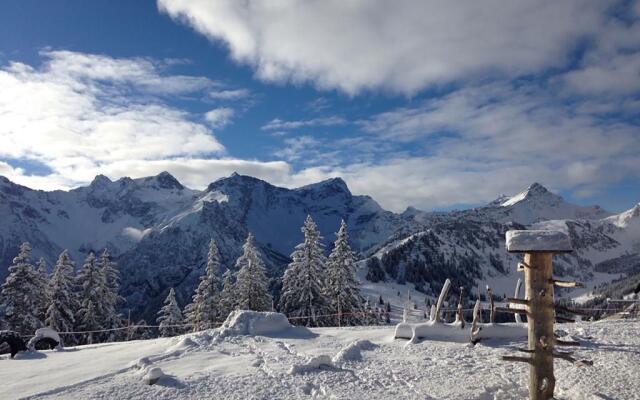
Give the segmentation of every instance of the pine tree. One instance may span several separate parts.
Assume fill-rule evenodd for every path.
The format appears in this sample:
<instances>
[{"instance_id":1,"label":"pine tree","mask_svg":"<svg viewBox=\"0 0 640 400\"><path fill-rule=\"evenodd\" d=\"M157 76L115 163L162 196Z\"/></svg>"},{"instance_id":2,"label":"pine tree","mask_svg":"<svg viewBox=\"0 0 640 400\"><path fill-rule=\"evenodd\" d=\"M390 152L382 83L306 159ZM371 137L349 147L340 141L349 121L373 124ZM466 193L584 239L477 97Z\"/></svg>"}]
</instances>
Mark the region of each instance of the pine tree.
<instances>
[{"instance_id":1,"label":"pine tree","mask_svg":"<svg viewBox=\"0 0 640 400\"><path fill-rule=\"evenodd\" d=\"M220 258L218 248L213 238L209 244L208 257L204 275L200 278L200 282L192 298L192 303L184 309L187 321L192 326L194 331L214 328L218 320L222 318L220 307L220 285L217 274L220 269Z\"/></svg>"},{"instance_id":2,"label":"pine tree","mask_svg":"<svg viewBox=\"0 0 640 400\"><path fill-rule=\"evenodd\" d=\"M66 249L60 254L50 279L47 291L48 303L45 320L45 325L59 332L65 332L73 331L75 322L75 313L79 306L77 298L75 282L74 281L74 263L71 259Z\"/></svg>"},{"instance_id":3,"label":"pine tree","mask_svg":"<svg viewBox=\"0 0 640 400\"><path fill-rule=\"evenodd\" d=\"M36 282L40 279L38 273L30 263L30 256L31 248L29 244L25 242L20 247L19 254L13 259L13 263L8 269L9 274L2 286L2 297L5 309L5 319L10 328L22 334L33 334L36 329L40 328L43 324L39 317L41 311L39 301L35 295L37 290L40 290Z\"/></svg>"},{"instance_id":4,"label":"pine tree","mask_svg":"<svg viewBox=\"0 0 640 400\"><path fill-rule=\"evenodd\" d=\"M171 288L168 295L165 300L163 306L158 313L158 317L156 321L159 325L160 334L165 337L179 335L183 330L183 326L184 322L182 313L178 305L176 300L174 288Z\"/></svg>"},{"instance_id":5,"label":"pine tree","mask_svg":"<svg viewBox=\"0 0 640 400\"><path fill-rule=\"evenodd\" d=\"M297 324L308 326L326 326L329 321L318 316L330 313L330 302L327 297L325 288L326 284L325 258L322 251L321 237L315 223L308 215L302 228L304 236L304 241L296 247L291 256L292 260L284 273L282 291L280 302L280 308L288 317L295 317Z\"/></svg>"},{"instance_id":6,"label":"pine tree","mask_svg":"<svg viewBox=\"0 0 640 400\"><path fill-rule=\"evenodd\" d=\"M102 325L109 329L117 328L122 326L122 320L120 316L117 312L117 308L122 299L119 295L120 277L119 272L116 267L115 263L111 261L111 257L107 249L105 248L100 258L98 265L99 273L103 276L99 280L100 284L98 291L101 297L102 301L100 305L98 318L102 321ZM100 335L101 341L112 341L120 339L125 331L110 331Z\"/></svg>"},{"instance_id":7,"label":"pine tree","mask_svg":"<svg viewBox=\"0 0 640 400\"><path fill-rule=\"evenodd\" d=\"M225 320L230 313L237 308L237 297L235 291L235 277L232 269L227 269L223 275L222 289L220 297L220 304L219 304L221 320Z\"/></svg>"},{"instance_id":8,"label":"pine tree","mask_svg":"<svg viewBox=\"0 0 640 400\"><path fill-rule=\"evenodd\" d=\"M79 288L80 305L76 317L76 329L80 331L89 331L100 330L105 328L103 317L105 313L103 311L103 288L107 285L104 281L105 277L100 270L96 262L95 254L91 251L86 259L76 278L77 285ZM100 334L91 332L86 334L82 341L90 344L94 342L94 338L100 338Z\"/></svg>"},{"instance_id":9,"label":"pine tree","mask_svg":"<svg viewBox=\"0 0 640 400\"><path fill-rule=\"evenodd\" d=\"M327 264L327 292L331 306L331 314L340 314L336 319L338 324L354 325L360 323L361 317L363 299L360 293L359 285L355 275L355 262L354 255L348 243L347 228L346 223L342 220L333 249L329 257ZM379 301L382 305L383 303L381 295Z\"/></svg>"},{"instance_id":10,"label":"pine tree","mask_svg":"<svg viewBox=\"0 0 640 400\"><path fill-rule=\"evenodd\" d=\"M36 288L36 292L33 294L34 298L34 307L37 311L37 315L39 320L44 322L48 304L47 291L49 283L49 279L46 272L46 262L41 256L36 265L36 271L34 284Z\"/></svg>"},{"instance_id":11,"label":"pine tree","mask_svg":"<svg viewBox=\"0 0 640 400\"><path fill-rule=\"evenodd\" d=\"M236 307L244 310L263 311L267 311L271 310L272 303L268 288L268 280L266 276L263 262L255 245L253 236L250 232L243 247L243 255L238 258L236 262L236 268L238 271L234 288L235 299L237 303Z\"/></svg>"}]
</instances>

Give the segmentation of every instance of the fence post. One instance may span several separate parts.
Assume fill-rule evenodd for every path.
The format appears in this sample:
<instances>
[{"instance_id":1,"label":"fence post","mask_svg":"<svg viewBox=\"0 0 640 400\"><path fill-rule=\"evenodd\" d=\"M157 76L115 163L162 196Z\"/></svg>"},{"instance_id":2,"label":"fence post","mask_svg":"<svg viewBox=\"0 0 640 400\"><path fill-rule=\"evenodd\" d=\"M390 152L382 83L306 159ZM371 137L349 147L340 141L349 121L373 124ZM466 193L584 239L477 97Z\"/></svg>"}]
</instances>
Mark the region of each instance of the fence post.
<instances>
[{"instance_id":1,"label":"fence post","mask_svg":"<svg viewBox=\"0 0 640 400\"><path fill-rule=\"evenodd\" d=\"M554 335L555 310L554 305L554 281L552 273L552 256L556 253L564 253L572 251L571 244L569 238L565 233L556 231L507 231L506 236L506 243L507 251L512 252L524 253L523 263L519 263L518 270L524 272L525 288L525 299L507 299L511 303L527 306L523 313L527 314L528 334L528 348L521 351L531 355L526 357L514 356L504 356L503 360L510 361L528 362L529 366L529 400L547 400L552 398L555 386L555 378L553 370L555 357L563 358L565 353L553 353L556 342Z\"/></svg>"}]
</instances>

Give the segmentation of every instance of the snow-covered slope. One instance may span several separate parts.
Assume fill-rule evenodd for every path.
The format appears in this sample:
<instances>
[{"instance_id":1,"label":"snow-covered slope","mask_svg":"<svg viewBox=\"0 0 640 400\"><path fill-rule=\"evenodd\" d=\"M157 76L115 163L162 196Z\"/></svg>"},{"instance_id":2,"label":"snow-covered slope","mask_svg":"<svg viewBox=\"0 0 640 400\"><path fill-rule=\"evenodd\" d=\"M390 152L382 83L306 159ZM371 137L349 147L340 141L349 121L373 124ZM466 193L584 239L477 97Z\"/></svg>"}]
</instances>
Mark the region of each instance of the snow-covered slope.
<instances>
[{"instance_id":1,"label":"snow-covered slope","mask_svg":"<svg viewBox=\"0 0 640 400\"><path fill-rule=\"evenodd\" d=\"M89 251L108 247L112 253L117 254L134 246L147 233L147 229L171 217L176 209L192 202L198 192L185 188L168 173L162 173L157 176L133 180L126 177L114 182L103 176L97 176L89 186L69 191L46 192L33 190L19 186L0 176L0 216L3 222L0 226L0 278L4 278L6 269L15 253L16 246L22 241L31 241L35 256L44 256L50 264L62 249L68 249L79 264Z\"/></svg>"},{"instance_id":2,"label":"snow-covered slope","mask_svg":"<svg viewBox=\"0 0 640 400\"><path fill-rule=\"evenodd\" d=\"M376 249L372 256L379 259L384 270L386 281L408 282L430 294L436 294L447 277L453 278L454 284L464 286L469 290L484 292L485 283L490 284L498 296L510 295L520 274L515 269L520 255L507 253L505 247L505 231L512 229L545 229L560 230L569 234L574 248L573 253L556 256L554 260L554 274L569 277L586 283L588 287L617 278L623 273L640 272L640 205L618 215L612 215L597 206L583 207L570 204L538 184L533 184L526 190L512 197L502 197L484 207L447 213L423 213L414 210L405 216L421 222L426 227L424 231L395 238Z\"/></svg>"},{"instance_id":3,"label":"snow-covered slope","mask_svg":"<svg viewBox=\"0 0 640 400\"><path fill-rule=\"evenodd\" d=\"M393 326L382 327L291 329L272 330L268 334L239 336L236 331L223 336L217 329L178 337L84 346L58 351L20 354L13 360L0 356L0 398L8 400L23 398L52 399L274 399L490 399L519 400L527 397L528 366L523 363L508 363L501 360L501 356L514 353L516 347L527 346L523 341L488 341L472 346L468 344L426 340L411 344L404 340L393 340ZM640 392L640 356L637 350L640 345L640 321L604 321L557 325L572 338L585 344L576 348L574 358L593 360L593 366L580 368L561 360L555 361L556 397L568 400L599 399L637 399ZM163 373L156 384L148 385L145 381L150 371L157 368Z\"/></svg>"}]
</instances>

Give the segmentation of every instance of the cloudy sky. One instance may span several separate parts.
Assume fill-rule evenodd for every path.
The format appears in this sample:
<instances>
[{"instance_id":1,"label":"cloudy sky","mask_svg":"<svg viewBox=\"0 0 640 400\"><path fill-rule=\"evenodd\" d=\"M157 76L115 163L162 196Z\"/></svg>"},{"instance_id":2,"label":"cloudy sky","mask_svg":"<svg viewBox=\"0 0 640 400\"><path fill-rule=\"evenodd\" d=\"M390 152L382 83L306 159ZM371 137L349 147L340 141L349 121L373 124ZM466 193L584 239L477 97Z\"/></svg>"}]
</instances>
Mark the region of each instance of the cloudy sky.
<instances>
[{"instance_id":1,"label":"cloudy sky","mask_svg":"<svg viewBox=\"0 0 640 400\"><path fill-rule=\"evenodd\" d=\"M280 186L294 187L341 175L355 193L371 195L387 208L398 212L410 205L429 210L475 205L519 191L536 180L580 205L598 203L615 212L640 202L640 1L546 0L529 1L323 0L167 0L149 1L109 0L7 0L0 5L0 175L35 189L66 189L90 182L99 172L112 178L149 176L168 170L186 185L197 189L233 171L262 178Z\"/></svg>"}]
</instances>

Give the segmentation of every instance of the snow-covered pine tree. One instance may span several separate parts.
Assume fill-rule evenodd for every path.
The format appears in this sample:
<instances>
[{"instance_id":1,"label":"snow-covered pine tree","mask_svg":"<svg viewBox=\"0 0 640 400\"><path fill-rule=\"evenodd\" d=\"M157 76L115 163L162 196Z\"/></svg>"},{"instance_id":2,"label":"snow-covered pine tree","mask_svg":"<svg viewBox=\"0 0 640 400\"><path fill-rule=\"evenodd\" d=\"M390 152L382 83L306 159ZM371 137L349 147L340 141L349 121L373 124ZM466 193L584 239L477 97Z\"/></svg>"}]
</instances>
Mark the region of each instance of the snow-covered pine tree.
<instances>
[{"instance_id":1,"label":"snow-covered pine tree","mask_svg":"<svg viewBox=\"0 0 640 400\"><path fill-rule=\"evenodd\" d=\"M102 276L101 285L98 290L102 299L99 318L103 321L103 325L109 329L117 328L122 326L122 319L117 311L118 304L123 300L119 295L120 279L120 275L115 263L111 261L111 257L107 249L105 248L100 258L98 265L99 272ZM101 341L112 341L121 339L125 332L124 330L121 331L114 331L106 332L101 335Z\"/></svg>"},{"instance_id":2,"label":"snow-covered pine tree","mask_svg":"<svg viewBox=\"0 0 640 400\"><path fill-rule=\"evenodd\" d=\"M158 315L157 322L159 325L160 334L165 337L180 335L184 330L182 326L184 323L183 315L177 303L174 288L171 288L164 302L164 306L159 310Z\"/></svg>"},{"instance_id":3,"label":"snow-covered pine tree","mask_svg":"<svg viewBox=\"0 0 640 400\"><path fill-rule=\"evenodd\" d=\"M301 230L304 234L304 241L296 247L291 256L292 261L288 266L284 274L280 302L280 310L290 317L295 317L294 323L307 326L324 326L330 324L331 320L319 316L330 313L330 302L326 294L326 277L325 258L323 254L320 234L312 217L308 215Z\"/></svg>"},{"instance_id":4,"label":"snow-covered pine tree","mask_svg":"<svg viewBox=\"0 0 640 400\"><path fill-rule=\"evenodd\" d=\"M86 258L85 261L76 278L76 282L79 289L79 300L80 304L76 316L76 330L81 331L87 331L100 330L105 328L105 322L102 318L105 314L103 310L103 289L106 284L104 281L105 277L96 262L96 257L92 251ZM82 343L94 344L94 338L98 339L102 336L94 333L88 333L78 340Z\"/></svg>"},{"instance_id":5,"label":"snow-covered pine tree","mask_svg":"<svg viewBox=\"0 0 640 400\"><path fill-rule=\"evenodd\" d=\"M185 310L186 321L191 325L194 331L214 328L218 320L222 317L220 311L220 285L217 274L220 269L220 256L215 240L211 239L209 246L207 262L204 275L200 277L200 282L192 298L192 302Z\"/></svg>"},{"instance_id":6,"label":"snow-covered pine tree","mask_svg":"<svg viewBox=\"0 0 640 400\"><path fill-rule=\"evenodd\" d=\"M5 310L5 319L11 329L23 334L33 334L36 329L42 327L43 323L39 318L41 312L38 298L35 294L37 290L41 290L37 285L39 278L38 273L30 262L30 256L31 248L30 244L25 242L20 247L19 254L13 259L13 263L8 269L9 274L2 286L2 300Z\"/></svg>"},{"instance_id":7,"label":"snow-covered pine tree","mask_svg":"<svg viewBox=\"0 0 640 400\"><path fill-rule=\"evenodd\" d=\"M34 307L37 311L38 319L44 322L45 318L45 314L47 309L48 304L47 291L49 282L49 278L46 272L46 261L41 256L36 265L36 272L34 284L37 289L36 293L34 293Z\"/></svg>"},{"instance_id":8,"label":"snow-covered pine tree","mask_svg":"<svg viewBox=\"0 0 640 400\"><path fill-rule=\"evenodd\" d=\"M226 320L229 313L237 308L237 297L235 291L235 278L234 273L230 267L223 275L222 289L220 297L220 302L219 306L220 310L220 316L221 320Z\"/></svg>"},{"instance_id":9,"label":"snow-covered pine tree","mask_svg":"<svg viewBox=\"0 0 640 400\"><path fill-rule=\"evenodd\" d=\"M340 314L335 318L335 322L339 325L356 325L362 322L362 308L363 298L360 293L359 284L355 276L355 260L354 255L348 243L347 227L346 223L342 220L333 249L328 259L327 266L327 275L326 294L328 295L331 307L331 314ZM382 297L378 300L382 303Z\"/></svg>"},{"instance_id":10,"label":"snow-covered pine tree","mask_svg":"<svg viewBox=\"0 0 640 400\"><path fill-rule=\"evenodd\" d=\"M73 331L75 322L75 314L79 306L78 302L74 277L74 263L69 255L68 251L64 250L59 256L51 276L47 290L48 304L45 319L45 325L59 332Z\"/></svg>"},{"instance_id":11,"label":"snow-covered pine tree","mask_svg":"<svg viewBox=\"0 0 640 400\"><path fill-rule=\"evenodd\" d=\"M253 235L250 232L243 247L243 254L237 259L235 268L238 270L234 287L234 291L236 303L236 308L245 310L262 311L267 311L271 310L272 302L268 289L268 280L266 276L263 262L256 248Z\"/></svg>"}]
</instances>

